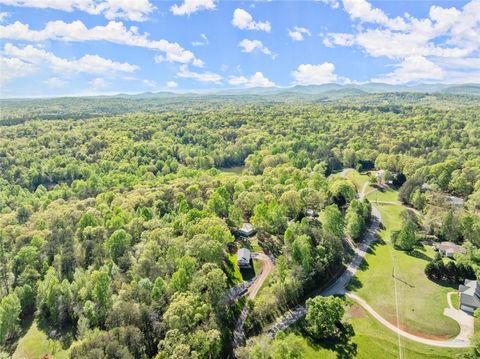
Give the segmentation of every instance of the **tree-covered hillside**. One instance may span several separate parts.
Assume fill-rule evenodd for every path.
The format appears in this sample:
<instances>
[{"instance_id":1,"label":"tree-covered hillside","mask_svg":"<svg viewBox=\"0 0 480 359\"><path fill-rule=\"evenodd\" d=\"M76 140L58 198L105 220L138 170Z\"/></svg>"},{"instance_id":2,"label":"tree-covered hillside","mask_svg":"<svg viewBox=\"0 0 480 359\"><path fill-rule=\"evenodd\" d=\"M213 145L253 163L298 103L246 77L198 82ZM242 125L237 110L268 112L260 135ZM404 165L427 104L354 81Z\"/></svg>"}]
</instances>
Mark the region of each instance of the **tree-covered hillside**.
<instances>
[{"instance_id":1,"label":"tree-covered hillside","mask_svg":"<svg viewBox=\"0 0 480 359\"><path fill-rule=\"evenodd\" d=\"M468 251L460 260L480 273L480 104L460 95L379 94L345 99L309 101L251 101L235 98L195 99L164 102L158 99L97 99L93 100L59 99L44 103L39 100L5 106L0 133L0 343L5 353L14 353L29 324L34 319L53 340L58 340L72 358L223 358L231 354L232 332L244 301L228 302L229 289L242 282L235 259L236 250L247 244L275 258L275 268L269 285L272 295L268 303L252 304L258 323L251 324L253 331L333 278L352 255L344 238L359 240L370 218L371 203L358 199L354 181L332 174L351 167L364 171L384 170L382 179L400 188L400 199L424 214L424 234L462 244ZM238 238L238 229L245 222L251 222L257 231L254 245ZM461 209L450 207L449 196L460 197L465 203ZM318 212L318 219L307 217L307 210Z\"/></svg>"}]
</instances>

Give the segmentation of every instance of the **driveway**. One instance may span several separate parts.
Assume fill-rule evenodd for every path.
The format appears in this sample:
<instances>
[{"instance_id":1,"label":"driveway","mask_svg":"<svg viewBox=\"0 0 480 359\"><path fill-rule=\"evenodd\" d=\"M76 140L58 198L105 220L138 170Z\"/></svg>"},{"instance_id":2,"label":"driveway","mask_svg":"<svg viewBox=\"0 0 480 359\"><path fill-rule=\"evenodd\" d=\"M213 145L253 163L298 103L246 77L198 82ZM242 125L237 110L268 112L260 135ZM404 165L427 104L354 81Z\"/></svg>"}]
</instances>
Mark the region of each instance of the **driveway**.
<instances>
[{"instance_id":1,"label":"driveway","mask_svg":"<svg viewBox=\"0 0 480 359\"><path fill-rule=\"evenodd\" d=\"M270 257L262 253L252 253L252 257L259 260L263 262L263 266L259 275L257 275L255 279L249 287L247 291L247 295L248 299L253 300L262 286L265 280L273 268L273 263ZM248 305L245 305L236 323L233 335L233 347L236 348L240 346L244 345L245 341L244 324L249 312L249 308Z\"/></svg>"}]
</instances>

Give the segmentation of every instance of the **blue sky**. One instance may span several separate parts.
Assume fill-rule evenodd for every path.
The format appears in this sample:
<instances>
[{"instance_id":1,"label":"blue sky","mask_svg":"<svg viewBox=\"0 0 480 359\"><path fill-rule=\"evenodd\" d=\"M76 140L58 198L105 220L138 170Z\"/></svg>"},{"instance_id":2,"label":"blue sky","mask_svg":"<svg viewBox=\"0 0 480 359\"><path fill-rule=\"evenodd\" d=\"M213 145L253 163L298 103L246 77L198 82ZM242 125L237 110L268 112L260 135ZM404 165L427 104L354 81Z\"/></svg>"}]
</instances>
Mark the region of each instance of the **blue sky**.
<instances>
[{"instance_id":1,"label":"blue sky","mask_svg":"<svg viewBox=\"0 0 480 359\"><path fill-rule=\"evenodd\" d=\"M303 84L384 82L394 84L480 82L480 0L462 1L376 1L356 0L282 1L232 1L198 0L161 1L143 0L129 1L107 0L0 0L1 78L1 97L45 96L174 90L178 91L251 87L288 86Z\"/></svg>"}]
</instances>

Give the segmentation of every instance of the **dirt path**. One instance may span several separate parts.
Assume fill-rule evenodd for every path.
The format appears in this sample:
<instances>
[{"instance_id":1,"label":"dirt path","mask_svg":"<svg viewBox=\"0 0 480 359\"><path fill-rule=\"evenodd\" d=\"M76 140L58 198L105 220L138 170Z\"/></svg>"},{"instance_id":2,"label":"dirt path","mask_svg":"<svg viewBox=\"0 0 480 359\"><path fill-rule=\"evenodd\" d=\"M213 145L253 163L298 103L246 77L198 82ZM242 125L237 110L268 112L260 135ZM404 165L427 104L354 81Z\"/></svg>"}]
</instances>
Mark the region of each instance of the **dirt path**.
<instances>
[{"instance_id":1,"label":"dirt path","mask_svg":"<svg viewBox=\"0 0 480 359\"><path fill-rule=\"evenodd\" d=\"M262 253L252 253L252 257L259 260L263 262L263 265L260 273L255 279L248 289L247 294L248 299L253 300L258 293L264 282L273 268L273 263L270 257ZM245 340L244 325L246 318L248 317L249 309L248 305L245 305L236 323L233 335L233 347L234 349L245 344Z\"/></svg>"},{"instance_id":2,"label":"dirt path","mask_svg":"<svg viewBox=\"0 0 480 359\"><path fill-rule=\"evenodd\" d=\"M260 273L252 284L247 291L249 299L253 300L262 286L265 280L273 268L273 264L272 260L268 256L263 253L253 253L253 257L263 262L263 266Z\"/></svg>"}]
</instances>

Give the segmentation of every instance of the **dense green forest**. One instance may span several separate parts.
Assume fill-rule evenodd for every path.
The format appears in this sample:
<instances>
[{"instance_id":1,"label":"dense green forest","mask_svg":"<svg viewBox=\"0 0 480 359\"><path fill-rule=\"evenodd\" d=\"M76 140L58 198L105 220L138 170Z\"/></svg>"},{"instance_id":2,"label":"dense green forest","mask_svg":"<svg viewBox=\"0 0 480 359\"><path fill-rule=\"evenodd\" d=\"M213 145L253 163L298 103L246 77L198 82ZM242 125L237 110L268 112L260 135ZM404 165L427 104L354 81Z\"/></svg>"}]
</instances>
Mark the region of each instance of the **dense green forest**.
<instances>
[{"instance_id":1,"label":"dense green forest","mask_svg":"<svg viewBox=\"0 0 480 359\"><path fill-rule=\"evenodd\" d=\"M232 332L244 301L228 303L228 290L241 282L233 255L242 244L236 230L246 221L254 225L259 249L276 258L267 300L254 303L247 329L254 334L288 308L302 301L312 290L329 282L352 256L344 237L359 240L370 219L371 203L358 199L354 182L334 174L348 167L361 171L384 170L382 181L390 181L400 192L401 201L422 213L422 220L407 218L398 236L399 246L409 247L410 234L418 230L417 237L452 241L464 246L467 252L456 261L480 277L480 105L474 96L407 94L361 95L334 99L274 101L219 97L211 100L107 99L84 100L72 99L9 101L3 108L0 136L0 341L6 358L14 352L28 324L35 320L53 339L59 339L72 358L223 358L231 355ZM450 205L451 197L464 200L461 208ZM318 220L304 215L310 209L319 213Z\"/></svg>"}]
</instances>

